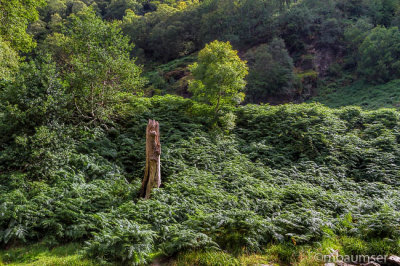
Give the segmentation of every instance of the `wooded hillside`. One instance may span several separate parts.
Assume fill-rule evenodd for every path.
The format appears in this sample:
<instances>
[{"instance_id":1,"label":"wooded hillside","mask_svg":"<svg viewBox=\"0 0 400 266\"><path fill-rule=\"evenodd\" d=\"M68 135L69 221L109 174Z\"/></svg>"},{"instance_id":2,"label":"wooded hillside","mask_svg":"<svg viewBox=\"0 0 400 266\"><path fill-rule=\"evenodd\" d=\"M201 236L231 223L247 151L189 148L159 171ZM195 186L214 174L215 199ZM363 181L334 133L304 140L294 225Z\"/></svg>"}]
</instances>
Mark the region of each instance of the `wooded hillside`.
<instances>
[{"instance_id":1,"label":"wooded hillside","mask_svg":"<svg viewBox=\"0 0 400 266\"><path fill-rule=\"evenodd\" d=\"M0 0L0 264L59 265L144 265L154 263L173 265L320 265L317 254L366 255L400 255L400 113L397 109L400 103L400 0L394 0L281 0L170 0L160 1L138 0ZM151 193L141 193L143 176L152 178ZM147 134L147 165L146 160L146 126Z\"/></svg>"}]
</instances>

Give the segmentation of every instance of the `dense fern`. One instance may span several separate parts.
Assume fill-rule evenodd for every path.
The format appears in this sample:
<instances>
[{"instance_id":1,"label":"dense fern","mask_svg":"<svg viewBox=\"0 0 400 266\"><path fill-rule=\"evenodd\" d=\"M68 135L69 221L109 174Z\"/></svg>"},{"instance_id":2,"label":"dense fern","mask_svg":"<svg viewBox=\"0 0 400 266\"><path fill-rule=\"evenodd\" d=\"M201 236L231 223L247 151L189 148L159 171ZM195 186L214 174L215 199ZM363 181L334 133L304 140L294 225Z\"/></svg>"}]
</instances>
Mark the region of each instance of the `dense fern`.
<instances>
[{"instance_id":1,"label":"dense fern","mask_svg":"<svg viewBox=\"0 0 400 266\"><path fill-rule=\"evenodd\" d=\"M75 240L86 240L85 254L99 259L142 264L156 252L171 255L181 251L193 249L223 249L234 253L260 251L271 242L300 245L317 243L326 238L327 232L348 237L349 243L360 240L375 243L374 249L388 249L374 240L382 237L397 244L398 238L400 195L398 187L400 177L399 136L400 114L393 110L366 111L353 107L334 110L315 104L272 106L245 106L234 110L237 117L237 126L229 133L216 128L214 122L204 123L202 116L208 111L206 107L178 97L167 96L148 99L139 98L124 106L125 117L110 129L72 128L68 131L51 128L41 128L27 138L38 144L24 155L28 161L47 168L9 166L0 179L0 240L3 245L44 239L49 244ZM161 120L162 162L163 185L146 201L137 198L144 165L144 139L146 120L150 117ZM0 156L0 160L6 161L14 146L10 145ZM74 137L66 144L64 133Z\"/></svg>"}]
</instances>

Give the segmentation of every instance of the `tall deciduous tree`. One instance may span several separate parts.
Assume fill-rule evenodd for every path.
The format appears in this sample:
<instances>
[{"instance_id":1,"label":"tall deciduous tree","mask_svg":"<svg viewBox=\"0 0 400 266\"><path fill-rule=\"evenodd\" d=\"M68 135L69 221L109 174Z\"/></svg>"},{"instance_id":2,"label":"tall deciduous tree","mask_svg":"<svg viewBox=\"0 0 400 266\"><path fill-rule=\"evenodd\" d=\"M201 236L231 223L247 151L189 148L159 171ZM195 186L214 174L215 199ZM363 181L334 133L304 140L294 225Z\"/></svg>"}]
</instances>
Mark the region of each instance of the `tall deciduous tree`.
<instances>
[{"instance_id":1,"label":"tall deciduous tree","mask_svg":"<svg viewBox=\"0 0 400 266\"><path fill-rule=\"evenodd\" d=\"M220 110L221 106L226 105L239 104L244 98L244 93L242 92L246 85L245 78L248 73L248 69L245 62L239 58L237 51L233 50L231 44L227 42L214 41L204 47L199 53L197 62L190 66L190 69L194 78L194 80L190 82L189 89L193 94L196 100L207 103L214 106L216 114Z\"/></svg>"},{"instance_id":2,"label":"tall deciduous tree","mask_svg":"<svg viewBox=\"0 0 400 266\"><path fill-rule=\"evenodd\" d=\"M47 41L49 48L52 52L62 75L69 84L70 92L73 96L73 99L76 111L79 116L88 120L102 122L109 119L113 112L112 107L119 102L119 97L125 93L132 94L140 94L144 82L140 76L141 72L141 68L135 64L135 60L131 58L130 53L133 47L129 42L128 38L122 35L117 25L104 22L92 10L88 9L71 16L62 34L56 33L49 37Z\"/></svg>"},{"instance_id":3,"label":"tall deciduous tree","mask_svg":"<svg viewBox=\"0 0 400 266\"><path fill-rule=\"evenodd\" d=\"M247 59L250 67L250 72L247 79L248 83L246 94L249 100L253 102L262 102L266 100L268 96L274 95L284 95L292 93L294 86L294 67L292 58L289 55L284 42L282 39L274 39L270 44L263 44L255 48L248 51L245 55L245 59Z\"/></svg>"}]
</instances>

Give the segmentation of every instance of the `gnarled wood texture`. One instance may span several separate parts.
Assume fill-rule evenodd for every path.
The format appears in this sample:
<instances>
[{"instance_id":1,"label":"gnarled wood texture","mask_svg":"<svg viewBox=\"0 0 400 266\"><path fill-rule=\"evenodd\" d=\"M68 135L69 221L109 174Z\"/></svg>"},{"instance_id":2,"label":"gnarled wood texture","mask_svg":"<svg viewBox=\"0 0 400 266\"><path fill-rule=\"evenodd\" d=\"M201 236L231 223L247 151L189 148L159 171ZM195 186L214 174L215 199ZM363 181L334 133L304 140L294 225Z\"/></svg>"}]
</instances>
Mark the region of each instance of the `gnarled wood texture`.
<instances>
[{"instance_id":1,"label":"gnarled wood texture","mask_svg":"<svg viewBox=\"0 0 400 266\"><path fill-rule=\"evenodd\" d=\"M159 188L161 183L160 162L161 146L160 142L159 123L154 120L149 120L146 131L146 165L144 177L140 193L140 196L146 199L150 198L151 190L154 188Z\"/></svg>"}]
</instances>

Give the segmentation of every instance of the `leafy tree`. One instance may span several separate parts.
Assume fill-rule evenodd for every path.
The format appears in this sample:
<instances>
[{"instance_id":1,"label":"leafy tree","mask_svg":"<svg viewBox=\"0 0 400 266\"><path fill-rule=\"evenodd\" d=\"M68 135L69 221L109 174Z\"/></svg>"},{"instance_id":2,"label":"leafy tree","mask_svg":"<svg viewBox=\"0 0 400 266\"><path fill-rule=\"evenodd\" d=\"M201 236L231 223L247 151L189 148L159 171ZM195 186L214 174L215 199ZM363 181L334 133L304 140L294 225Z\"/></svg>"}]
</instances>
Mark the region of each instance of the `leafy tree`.
<instances>
[{"instance_id":1,"label":"leafy tree","mask_svg":"<svg viewBox=\"0 0 400 266\"><path fill-rule=\"evenodd\" d=\"M190 9L186 11L182 12L175 8L165 5L161 5L159 8L162 17L166 16L164 21L162 21L152 28L150 38L150 43L154 49L153 56L163 59L165 61L182 56L184 56L196 51L199 46L197 26L196 25L196 12ZM166 52L165 47L169 47Z\"/></svg>"},{"instance_id":2,"label":"leafy tree","mask_svg":"<svg viewBox=\"0 0 400 266\"><path fill-rule=\"evenodd\" d=\"M32 22L38 18L38 14L37 7L44 5L44 0L12 0L8 1L0 1L0 83L11 79L13 74L18 67L19 62L18 51L27 52L31 50L36 44L32 37L27 32L28 23Z\"/></svg>"},{"instance_id":3,"label":"leafy tree","mask_svg":"<svg viewBox=\"0 0 400 266\"><path fill-rule=\"evenodd\" d=\"M293 88L294 78L293 69L294 71L293 61L288 52L282 39L275 39L269 44L264 44L248 51L245 55L250 68L249 75L247 79L248 83L247 87L246 94L251 102L258 102L265 101L269 95L281 95L289 93Z\"/></svg>"},{"instance_id":4,"label":"leafy tree","mask_svg":"<svg viewBox=\"0 0 400 266\"><path fill-rule=\"evenodd\" d=\"M18 56L16 52L11 48L8 42L3 41L0 36L0 82L2 81L9 80L12 76L12 75L18 67Z\"/></svg>"},{"instance_id":5,"label":"leafy tree","mask_svg":"<svg viewBox=\"0 0 400 266\"><path fill-rule=\"evenodd\" d=\"M361 18L355 23L346 28L344 32L344 38L346 46L346 54L347 52L346 61L346 65L350 68L355 68L357 65L357 63L360 59L359 47L360 47L366 37L370 32L373 26L367 19Z\"/></svg>"},{"instance_id":6,"label":"leafy tree","mask_svg":"<svg viewBox=\"0 0 400 266\"><path fill-rule=\"evenodd\" d=\"M167 61L194 52L200 46L198 38L199 30L199 24L198 19L199 14L195 8L188 8L182 11L178 9L165 4L160 4L156 11L148 13L142 16L136 15L133 11L128 10L122 24L123 31L133 39L138 47L144 51L147 56L158 60ZM170 47L167 49L164 47Z\"/></svg>"},{"instance_id":7,"label":"leafy tree","mask_svg":"<svg viewBox=\"0 0 400 266\"><path fill-rule=\"evenodd\" d=\"M147 57L159 60L166 61L190 54L195 51L200 49L207 43L217 39L224 41L229 41L236 47L242 48L269 41L275 32L276 27L273 22L275 11L277 11L279 5L267 0L248 0L242 1L220 0L209 0L198 3L169 1L157 5L157 11L147 13L143 16L134 16L132 11L128 10L127 14L124 18L123 26L124 32L130 36L140 48L144 50ZM169 50L164 48L169 46Z\"/></svg>"},{"instance_id":8,"label":"leafy tree","mask_svg":"<svg viewBox=\"0 0 400 266\"><path fill-rule=\"evenodd\" d=\"M337 0L337 8L343 12L346 16L346 17L355 18L359 17L365 14L366 13L366 9L365 0Z\"/></svg>"},{"instance_id":9,"label":"leafy tree","mask_svg":"<svg viewBox=\"0 0 400 266\"><path fill-rule=\"evenodd\" d=\"M75 0L75 2L74 0L71 6L71 13L74 14L84 10L87 8L87 5L83 2L79 0Z\"/></svg>"},{"instance_id":10,"label":"leafy tree","mask_svg":"<svg viewBox=\"0 0 400 266\"><path fill-rule=\"evenodd\" d=\"M63 21L62 17L58 14L57 13L53 15L52 15L50 20L48 24L49 29L53 32L60 32L62 28L63 22Z\"/></svg>"},{"instance_id":11,"label":"leafy tree","mask_svg":"<svg viewBox=\"0 0 400 266\"><path fill-rule=\"evenodd\" d=\"M239 104L244 98L244 93L242 92L246 84L244 79L248 73L248 69L245 61L241 60L229 42L225 42L213 41L200 51L198 57L198 61L189 67L193 75L194 79L189 85L189 89L193 94L196 100L207 103L214 106L216 114L220 110L221 106L226 105Z\"/></svg>"},{"instance_id":12,"label":"leafy tree","mask_svg":"<svg viewBox=\"0 0 400 266\"><path fill-rule=\"evenodd\" d=\"M358 72L369 81L373 83L384 83L400 77L400 32L397 27L387 28L379 26L372 30L370 34L364 40L360 47L360 58L358 66Z\"/></svg>"},{"instance_id":13,"label":"leafy tree","mask_svg":"<svg viewBox=\"0 0 400 266\"><path fill-rule=\"evenodd\" d=\"M50 0L52 1L48 1L48 3L46 7L41 11L41 15L44 13L49 16L56 14L58 14L61 16L65 16L67 12L67 2L64 0Z\"/></svg>"},{"instance_id":14,"label":"leafy tree","mask_svg":"<svg viewBox=\"0 0 400 266\"><path fill-rule=\"evenodd\" d=\"M392 22L392 26L394 26L400 28L400 7L398 11L397 11L395 16Z\"/></svg>"},{"instance_id":15,"label":"leafy tree","mask_svg":"<svg viewBox=\"0 0 400 266\"><path fill-rule=\"evenodd\" d=\"M134 11L136 13L140 11L143 5L139 2L141 1L133 0L111 0L110 4L107 6L106 11L104 18L107 19L122 19L128 9Z\"/></svg>"},{"instance_id":16,"label":"leafy tree","mask_svg":"<svg viewBox=\"0 0 400 266\"><path fill-rule=\"evenodd\" d=\"M342 25L341 21L336 19L337 18L327 18L329 19L324 19L322 23L321 24L319 31L319 37L317 41L317 47L320 48L328 48L338 52L342 50L344 46L343 39L343 31L344 25Z\"/></svg>"},{"instance_id":17,"label":"leafy tree","mask_svg":"<svg viewBox=\"0 0 400 266\"><path fill-rule=\"evenodd\" d=\"M34 38L34 39L40 43L40 40L42 40L46 37L49 32L47 28L47 23L39 19L29 25L28 30L28 31Z\"/></svg>"},{"instance_id":18,"label":"leafy tree","mask_svg":"<svg viewBox=\"0 0 400 266\"><path fill-rule=\"evenodd\" d=\"M242 47L246 45L268 41L274 31L274 23L272 23L272 19L280 4L267 0L245 0L241 1L221 0L211 0L204 3L200 10L202 14L201 19L201 27L200 36L207 42L212 40L219 39L226 41L230 41L236 47Z\"/></svg>"},{"instance_id":19,"label":"leafy tree","mask_svg":"<svg viewBox=\"0 0 400 266\"><path fill-rule=\"evenodd\" d=\"M387 27L391 26L392 21L395 16L397 10L399 10L400 6L400 2L397 0L369 0L367 1L368 5L368 14L372 19L372 21L375 26L380 25Z\"/></svg>"},{"instance_id":20,"label":"leafy tree","mask_svg":"<svg viewBox=\"0 0 400 266\"><path fill-rule=\"evenodd\" d=\"M36 59L21 64L20 70L16 75L15 81L6 83L4 87L0 92L0 107L4 115L2 118L4 123L9 127L2 127L0 132L2 136L0 140L10 138L13 134L30 133L37 126L46 125L55 122L62 122L68 112L65 108L68 101L68 97L65 93L65 85L60 78L55 65L50 56L37 56Z\"/></svg>"},{"instance_id":21,"label":"leafy tree","mask_svg":"<svg viewBox=\"0 0 400 266\"><path fill-rule=\"evenodd\" d=\"M28 24L38 18L38 14L37 7L44 5L45 1L43 0L9 0L5 1L0 1L0 35L3 40L10 43L11 48L25 52L29 51L29 50L35 46L35 43L31 36L26 32Z\"/></svg>"},{"instance_id":22,"label":"leafy tree","mask_svg":"<svg viewBox=\"0 0 400 266\"><path fill-rule=\"evenodd\" d=\"M53 129L58 128L66 121L70 114L66 106L69 101L70 96L65 93L66 86L60 78L55 65L49 56L37 56L36 59L21 64L19 71L15 76L15 80L6 83L0 93L0 126L0 145L3 151L0 159L1 171L18 168L25 164L30 175L36 178L48 178L49 169L57 168L58 163L50 155L48 148L55 144L53 136ZM40 144L34 145L36 136L41 139ZM46 147L41 146L43 143Z\"/></svg>"},{"instance_id":23,"label":"leafy tree","mask_svg":"<svg viewBox=\"0 0 400 266\"><path fill-rule=\"evenodd\" d=\"M309 43L312 33L312 25L314 21L314 15L307 7L300 5L296 5L281 16L280 16L278 21L280 26L280 35L285 41L288 46L288 50L292 55L299 56L306 53L307 44Z\"/></svg>"},{"instance_id":24,"label":"leafy tree","mask_svg":"<svg viewBox=\"0 0 400 266\"><path fill-rule=\"evenodd\" d=\"M113 113L112 106L118 102L118 97L124 94L140 94L142 89L143 81L140 75L142 69L135 64L135 60L131 58L130 53L133 47L129 42L128 38L122 35L116 24L110 24L101 20L92 10L88 9L70 17L62 33L56 33L52 35L47 39L48 47L53 54L58 67L61 71L61 75L69 83L69 92L73 97L73 104L78 115L81 117L92 121L103 122L109 118Z\"/></svg>"}]
</instances>

